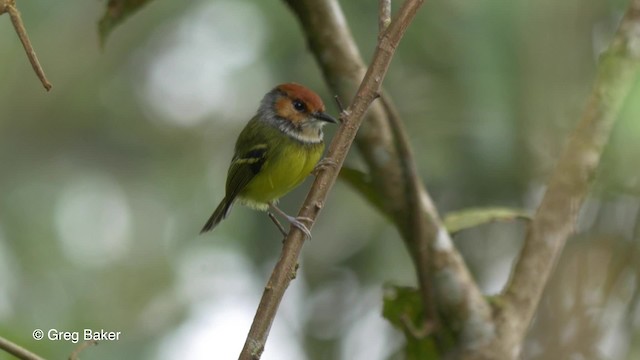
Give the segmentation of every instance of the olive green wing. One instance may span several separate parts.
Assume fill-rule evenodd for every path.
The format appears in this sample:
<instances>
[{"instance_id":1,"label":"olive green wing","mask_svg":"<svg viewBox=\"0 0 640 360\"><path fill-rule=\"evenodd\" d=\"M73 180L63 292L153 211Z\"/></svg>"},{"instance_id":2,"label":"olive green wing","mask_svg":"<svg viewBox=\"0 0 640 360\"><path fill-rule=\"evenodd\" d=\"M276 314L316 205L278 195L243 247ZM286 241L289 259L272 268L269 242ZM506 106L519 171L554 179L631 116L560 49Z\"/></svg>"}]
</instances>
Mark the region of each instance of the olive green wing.
<instances>
[{"instance_id":1,"label":"olive green wing","mask_svg":"<svg viewBox=\"0 0 640 360\"><path fill-rule=\"evenodd\" d=\"M253 178L261 169L266 160L267 148L266 144L260 144L252 146L245 152L236 153L229 168L226 187L226 194L224 198L215 210L202 229L201 233L209 231L216 227L218 223L228 216L235 199Z\"/></svg>"},{"instance_id":2,"label":"olive green wing","mask_svg":"<svg viewBox=\"0 0 640 360\"><path fill-rule=\"evenodd\" d=\"M227 217L236 198L251 181L261 170L267 159L267 138L265 131L261 131L261 126L265 126L255 116L242 131L236 143L235 153L228 171L225 196L213 213L202 229L200 233L212 230L220 221Z\"/></svg>"},{"instance_id":3,"label":"olive green wing","mask_svg":"<svg viewBox=\"0 0 640 360\"><path fill-rule=\"evenodd\" d=\"M254 177L255 175L259 173L267 159L267 144L262 143L253 146L244 152L238 153L235 155L229 168L226 187L226 197L229 202L234 200Z\"/></svg>"}]
</instances>

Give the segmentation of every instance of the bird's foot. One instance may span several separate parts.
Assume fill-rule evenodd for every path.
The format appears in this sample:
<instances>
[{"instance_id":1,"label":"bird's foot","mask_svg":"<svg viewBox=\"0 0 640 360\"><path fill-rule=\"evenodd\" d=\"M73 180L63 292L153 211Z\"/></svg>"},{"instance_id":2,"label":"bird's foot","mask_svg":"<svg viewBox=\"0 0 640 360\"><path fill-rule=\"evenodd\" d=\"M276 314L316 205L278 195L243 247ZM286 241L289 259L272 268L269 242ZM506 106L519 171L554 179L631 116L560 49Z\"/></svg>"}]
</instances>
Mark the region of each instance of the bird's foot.
<instances>
[{"instance_id":1,"label":"bird's foot","mask_svg":"<svg viewBox=\"0 0 640 360\"><path fill-rule=\"evenodd\" d=\"M313 220L307 217L297 217L287 216L286 219L288 220L291 225L296 227L303 232L308 240L312 238L310 230L308 228L302 221L306 221L309 222Z\"/></svg>"},{"instance_id":2,"label":"bird's foot","mask_svg":"<svg viewBox=\"0 0 640 360\"><path fill-rule=\"evenodd\" d=\"M321 159L316 165L313 170L312 173L314 176L318 176L320 172L326 168L336 168L338 165L336 161L330 158L326 158Z\"/></svg>"},{"instance_id":3,"label":"bird's foot","mask_svg":"<svg viewBox=\"0 0 640 360\"><path fill-rule=\"evenodd\" d=\"M310 222L314 221L310 218L306 217L294 217L287 214L276 206L274 202L269 204L270 211L268 212L269 216L286 238L287 234L284 230L281 225L273 215L271 212L276 213L285 218L291 225L296 227L302 231L307 239L311 240L311 233L308 228L302 221Z\"/></svg>"}]
</instances>

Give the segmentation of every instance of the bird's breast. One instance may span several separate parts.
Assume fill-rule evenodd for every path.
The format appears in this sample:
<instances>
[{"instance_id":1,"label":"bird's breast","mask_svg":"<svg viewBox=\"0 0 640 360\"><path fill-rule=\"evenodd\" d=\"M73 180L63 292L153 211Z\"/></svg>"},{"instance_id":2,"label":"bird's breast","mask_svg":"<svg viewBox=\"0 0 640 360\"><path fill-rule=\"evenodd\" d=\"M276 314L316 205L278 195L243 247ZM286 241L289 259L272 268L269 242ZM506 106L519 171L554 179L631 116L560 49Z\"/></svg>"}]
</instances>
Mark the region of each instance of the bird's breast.
<instances>
[{"instance_id":1,"label":"bird's breast","mask_svg":"<svg viewBox=\"0 0 640 360\"><path fill-rule=\"evenodd\" d=\"M293 139L286 139L278 144L268 151L267 158L261 170L251 181L240 195L242 198L258 203L267 203L278 199L290 191L304 181L306 177L310 174L321 157L324 149L324 143L306 144Z\"/></svg>"}]
</instances>

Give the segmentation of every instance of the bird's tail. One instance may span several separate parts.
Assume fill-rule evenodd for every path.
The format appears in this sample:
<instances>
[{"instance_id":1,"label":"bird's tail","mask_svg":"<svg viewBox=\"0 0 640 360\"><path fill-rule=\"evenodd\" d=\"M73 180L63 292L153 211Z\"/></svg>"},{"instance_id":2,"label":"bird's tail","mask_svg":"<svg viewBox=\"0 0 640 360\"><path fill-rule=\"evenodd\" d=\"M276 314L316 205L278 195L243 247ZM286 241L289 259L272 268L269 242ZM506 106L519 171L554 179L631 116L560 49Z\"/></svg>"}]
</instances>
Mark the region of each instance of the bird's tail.
<instances>
[{"instance_id":1,"label":"bird's tail","mask_svg":"<svg viewBox=\"0 0 640 360\"><path fill-rule=\"evenodd\" d=\"M202 234L211 230L221 221L226 218L231 209L232 203L233 205L233 200L229 200L225 197L218 206L215 210L202 229L200 233Z\"/></svg>"}]
</instances>

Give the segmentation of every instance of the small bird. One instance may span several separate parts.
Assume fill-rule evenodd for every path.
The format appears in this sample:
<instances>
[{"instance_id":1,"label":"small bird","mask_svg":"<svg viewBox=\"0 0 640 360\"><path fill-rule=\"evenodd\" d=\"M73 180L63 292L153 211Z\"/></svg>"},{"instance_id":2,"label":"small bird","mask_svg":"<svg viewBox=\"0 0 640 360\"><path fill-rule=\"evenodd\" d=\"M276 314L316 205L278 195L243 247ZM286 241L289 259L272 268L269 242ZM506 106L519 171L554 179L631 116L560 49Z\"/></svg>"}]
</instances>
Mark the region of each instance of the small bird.
<instances>
[{"instance_id":1,"label":"small bird","mask_svg":"<svg viewBox=\"0 0 640 360\"><path fill-rule=\"evenodd\" d=\"M212 230L219 222L228 216L233 204L237 201L252 208L276 213L287 219L289 223L303 231L307 237L311 238L310 231L299 219L288 215L276 206L278 199L299 185L313 170L323 154L324 147L322 127L327 123L337 123L336 119L325 112L325 106L318 95L304 86L294 83L286 83L277 86L264 96L256 114L247 124L240 134L235 145L235 151L227 175L225 196L201 230L202 233Z\"/></svg>"}]
</instances>

